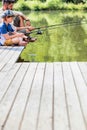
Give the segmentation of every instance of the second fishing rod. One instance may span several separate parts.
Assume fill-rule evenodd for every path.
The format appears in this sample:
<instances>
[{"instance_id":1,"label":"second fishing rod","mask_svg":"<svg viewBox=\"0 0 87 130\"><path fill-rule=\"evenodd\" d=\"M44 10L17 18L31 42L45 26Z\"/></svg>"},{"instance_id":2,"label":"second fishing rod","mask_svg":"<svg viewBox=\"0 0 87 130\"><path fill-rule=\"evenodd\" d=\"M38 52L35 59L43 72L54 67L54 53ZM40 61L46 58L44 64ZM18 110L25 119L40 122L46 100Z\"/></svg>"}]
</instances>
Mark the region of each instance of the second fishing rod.
<instances>
[{"instance_id":1,"label":"second fishing rod","mask_svg":"<svg viewBox=\"0 0 87 130\"><path fill-rule=\"evenodd\" d=\"M82 23L81 21L77 21L75 22L69 22L68 24L68 22L56 24L51 25L47 26L42 26L34 28L34 30L30 32L26 33L26 35L33 33L39 34L39 35L43 33L42 31L44 31L48 29L53 29L63 26L71 26L83 24L86 24L86 22L84 22Z\"/></svg>"}]
</instances>

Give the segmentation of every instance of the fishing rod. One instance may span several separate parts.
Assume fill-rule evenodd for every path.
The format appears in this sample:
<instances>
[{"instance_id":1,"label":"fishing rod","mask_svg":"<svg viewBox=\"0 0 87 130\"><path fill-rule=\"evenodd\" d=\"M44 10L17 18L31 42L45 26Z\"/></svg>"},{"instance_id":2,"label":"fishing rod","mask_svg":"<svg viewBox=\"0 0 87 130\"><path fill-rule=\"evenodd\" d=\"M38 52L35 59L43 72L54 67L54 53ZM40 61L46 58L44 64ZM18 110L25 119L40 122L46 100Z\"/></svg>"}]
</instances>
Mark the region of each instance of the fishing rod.
<instances>
[{"instance_id":1,"label":"fishing rod","mask_svg":"<svg viewBox=\"0 0 87 130\"><path fill-rule=\"evenodd\" d=\"M28 35L32 33L37 33L35 34L41 35L42 33L42 31L44 31L48 29L48 28L51 29L55 29L55 27L68 26L66 25L70 26L84 24L86 24L86 22L81 23L81 21L75 21L77 22L72 22L66 23L68 22L64 23L57 24L46 26L42 26L34 28L34 30L30 32L26 32L25 35Z\"/></svg>"},{"instance_id":2,"label":"fishing rod","mask_svg":"<svg viewBox=\"0 0 87 130\"><path fill-rule=\"evenodd\" d=\"M47 28L59 26L66 25L70 24L68 25L72 24L81 23L79 21L77 22L68 22L70 23L64 22L66 23L55 24L47 26L36 27L35 29Z\"/></svg>"}]
</instances>

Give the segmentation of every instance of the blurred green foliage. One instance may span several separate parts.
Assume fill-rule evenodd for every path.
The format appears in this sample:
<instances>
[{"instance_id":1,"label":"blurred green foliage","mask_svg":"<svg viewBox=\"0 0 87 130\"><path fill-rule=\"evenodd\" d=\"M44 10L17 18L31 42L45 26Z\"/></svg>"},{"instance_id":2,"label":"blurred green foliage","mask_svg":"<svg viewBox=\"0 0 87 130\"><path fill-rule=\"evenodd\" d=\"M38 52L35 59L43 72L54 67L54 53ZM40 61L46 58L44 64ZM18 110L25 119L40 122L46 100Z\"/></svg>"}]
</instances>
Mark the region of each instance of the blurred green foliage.
<instances>
[{"instance_id":1,"label":"blurred green foliage","mask_svg":"<svg viewBox=\"0 0 87 130\"><path fill-rule=\"evenodd\" d=\"M14 8L17 10L33 10L37 11L44 10L82 10L80 9L85 10L87 9L87 6L86 1L82 0L28 0L24 1L26 0L20 0L22 1L19 0L18 1L15 5Z\"/></svg>"}]
</instances>

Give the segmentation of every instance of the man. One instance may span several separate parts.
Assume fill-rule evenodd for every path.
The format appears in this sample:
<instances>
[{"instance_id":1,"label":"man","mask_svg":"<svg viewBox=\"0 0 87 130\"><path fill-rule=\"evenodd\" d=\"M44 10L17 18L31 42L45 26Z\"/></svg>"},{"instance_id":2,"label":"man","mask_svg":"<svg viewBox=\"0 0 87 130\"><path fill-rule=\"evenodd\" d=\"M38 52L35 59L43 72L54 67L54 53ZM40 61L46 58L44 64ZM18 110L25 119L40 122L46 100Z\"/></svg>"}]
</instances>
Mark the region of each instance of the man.
<instances>
[{"instance_id":1,"label":"man","mask_svg":"<svg viewBox=\"0 0 87 130\"><path fill-rule=\"evenodd\" d=\"M13 28L17 31L24 33L29 32L35 29L35 28L31 26L29 19L28 19L23 15L25 14L21 14L23 13L17 11L13 11L14 15L15 13L15 18L13 24L14 24ZM3 6L0 10L0 17L3 12L4 11L10 9L8 10L13 10L13 6L15 2L15 0L2 0L2 4ZM29 37L31 42L33 42L37 39L35 38L33 38ZM0 23L1 21L1 16L0 18Z\"/></svg>"}]
</instances>

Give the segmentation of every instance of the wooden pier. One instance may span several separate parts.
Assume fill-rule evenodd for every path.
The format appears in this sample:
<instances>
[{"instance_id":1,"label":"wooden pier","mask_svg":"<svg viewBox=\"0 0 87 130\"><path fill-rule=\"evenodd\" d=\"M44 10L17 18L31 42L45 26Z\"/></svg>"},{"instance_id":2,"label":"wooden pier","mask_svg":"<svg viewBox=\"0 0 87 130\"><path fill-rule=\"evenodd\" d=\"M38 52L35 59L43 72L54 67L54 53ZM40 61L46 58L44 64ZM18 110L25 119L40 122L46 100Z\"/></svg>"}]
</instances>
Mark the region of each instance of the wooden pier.
<instances>
[{"instance_id":1,"label":"wooden pier","mask_svg":"<svg viewBox=\"0 0 87 130\"><path fill-rule=\"evenodd\" d=\"M23 47L0 47L0 130L87 130L87 62L64 62L42 63L35 63L31 62L23 63L25 62L19 63L16 62L20 54L23 49Z\"/></svg>"}]
</instances>

